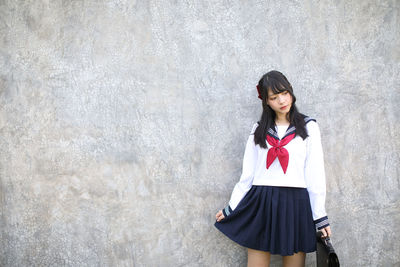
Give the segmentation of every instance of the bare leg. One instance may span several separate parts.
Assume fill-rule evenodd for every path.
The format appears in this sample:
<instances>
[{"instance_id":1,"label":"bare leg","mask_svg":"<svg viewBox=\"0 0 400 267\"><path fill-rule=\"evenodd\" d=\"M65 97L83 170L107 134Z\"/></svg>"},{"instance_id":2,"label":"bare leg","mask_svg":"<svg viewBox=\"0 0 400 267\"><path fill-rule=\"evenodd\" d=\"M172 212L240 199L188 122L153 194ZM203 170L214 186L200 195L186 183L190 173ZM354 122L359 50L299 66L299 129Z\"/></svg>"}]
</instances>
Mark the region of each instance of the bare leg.
<instances>
[{"instance_id":1,"label":"bare leg","mask_svg":"<svg viewBox=\"0 0 400 267\"><path fill-rule=\"evenodd\" d=\"M283 267L304 267L305 265L305 263L306 253L302 252L298 252L291 256L284 256L282 257L283 261Z\"/></svg>"},{"instance_id":2,"label":"bare leg","mask_svg":"<svg viewBox=\"0 0 400 267\"><path fill-rule=\"evenodd\" d=\"M269 267L270 265L270 253L268 252L257 250L252 249L248 249L248 267Z\"/></svg>"}]
</instances>

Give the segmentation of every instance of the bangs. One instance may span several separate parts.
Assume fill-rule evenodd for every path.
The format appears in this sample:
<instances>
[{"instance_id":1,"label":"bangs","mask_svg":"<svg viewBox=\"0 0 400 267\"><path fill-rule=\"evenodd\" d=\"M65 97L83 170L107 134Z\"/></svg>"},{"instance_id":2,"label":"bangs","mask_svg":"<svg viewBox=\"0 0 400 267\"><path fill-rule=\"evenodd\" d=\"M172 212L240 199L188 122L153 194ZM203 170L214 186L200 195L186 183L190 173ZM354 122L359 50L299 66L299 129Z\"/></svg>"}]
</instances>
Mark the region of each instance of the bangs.
<instances>
[{"instance_id":1,"label":"bangs","mask_svg":"<svg viewBox=\"0 0 400 267\"><path fill-rule=\"evenodd\" d=\"M267 87L267 89L271 90L273 94L278 94L288 90L288 88L287 88L281 83L277 81L272 80Z\"/></svg>"}]
</instances>

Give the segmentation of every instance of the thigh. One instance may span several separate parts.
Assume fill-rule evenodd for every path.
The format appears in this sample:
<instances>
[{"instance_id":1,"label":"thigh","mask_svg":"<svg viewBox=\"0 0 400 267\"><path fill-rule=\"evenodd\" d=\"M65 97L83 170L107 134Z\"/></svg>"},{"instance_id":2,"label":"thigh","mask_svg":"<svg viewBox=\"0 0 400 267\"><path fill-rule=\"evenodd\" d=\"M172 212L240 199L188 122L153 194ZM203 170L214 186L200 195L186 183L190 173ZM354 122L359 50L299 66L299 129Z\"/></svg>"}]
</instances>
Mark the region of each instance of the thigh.
<instances>
[{"instance_id":1,"label":"thigh","mask_svg":"<svg viewBox=\"0 0 400 267\"><path fill-rule=\"evenodd\" d=\"M248 249L248 267L269 267L270 263L270 253L268 252L257 250L252 249Z\"/></svg>"},{"instance_id":2,"label":"thigh","mask_svg":"<svg viewBox=\"0 0 400 267\"><path fill-rule=\"evenodd\" d=\"M283 267L304 267L305 265L305 263L306 253L302 252L298 252L291 256L283 256Z\"/></svg>"}]
</instances>

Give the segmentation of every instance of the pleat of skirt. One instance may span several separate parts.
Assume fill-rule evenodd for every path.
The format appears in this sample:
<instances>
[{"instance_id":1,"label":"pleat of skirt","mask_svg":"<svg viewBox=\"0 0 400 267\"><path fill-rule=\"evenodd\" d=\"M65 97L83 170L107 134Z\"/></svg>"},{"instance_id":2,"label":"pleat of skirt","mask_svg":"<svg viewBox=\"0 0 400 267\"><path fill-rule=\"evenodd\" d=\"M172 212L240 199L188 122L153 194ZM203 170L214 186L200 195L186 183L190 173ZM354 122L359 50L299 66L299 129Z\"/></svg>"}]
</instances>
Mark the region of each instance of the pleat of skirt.
<instances>
[{"instance_id":1,"label":"pleat of skirt","mask_svg":"<svg viewBox=\"0 0 400 267\"><path fill-rule=\"evenodd\" d=\"M272 254L278 254L284 256L292 255L298 252L303 252L308 253L316 250L316 232L313 220L308 192L306 188L267 186L259 186L253 185L235 209L226 218L219 222L215 222L215 226L223 233L238 244L248 248L270 252Z\"/></svg>"}]
</instances>

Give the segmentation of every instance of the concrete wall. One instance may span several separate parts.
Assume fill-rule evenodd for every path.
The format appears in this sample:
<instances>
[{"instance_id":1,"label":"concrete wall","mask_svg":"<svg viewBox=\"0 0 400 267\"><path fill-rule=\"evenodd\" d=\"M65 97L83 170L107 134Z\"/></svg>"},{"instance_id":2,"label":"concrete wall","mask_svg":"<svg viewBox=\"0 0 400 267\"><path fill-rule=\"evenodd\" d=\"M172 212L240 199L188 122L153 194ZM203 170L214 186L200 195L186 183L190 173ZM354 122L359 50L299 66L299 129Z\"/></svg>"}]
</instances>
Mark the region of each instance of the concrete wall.
<instances>
[{"instance_id":1,"label":"concrete wall","mask_svg":"<svg viewBox=\"0 0 400 267\"><path fill-rule=\"evenodd\" d=\"M262 74L275 68L285 73L293 85L300 111L317 119L320 124L325 155L328 194L326 206L332 224L333 240L343 266L400 266L400 243L397 236L400 231L399 151L400 145L399 117L400 87L399 0L331 1L135 1L127 0L103 1L23 1L1 0L0 8L0 266L245 266L246 250L230 241L213 227L215 212L226 205L233 187L240 175L244 146L252 125L261 115L261 106L254 87ZM308 254L307 266L315 265L314 254ZM273 266L280 266L280 257L273 257Z\"/></svg>"}]
</instances>

